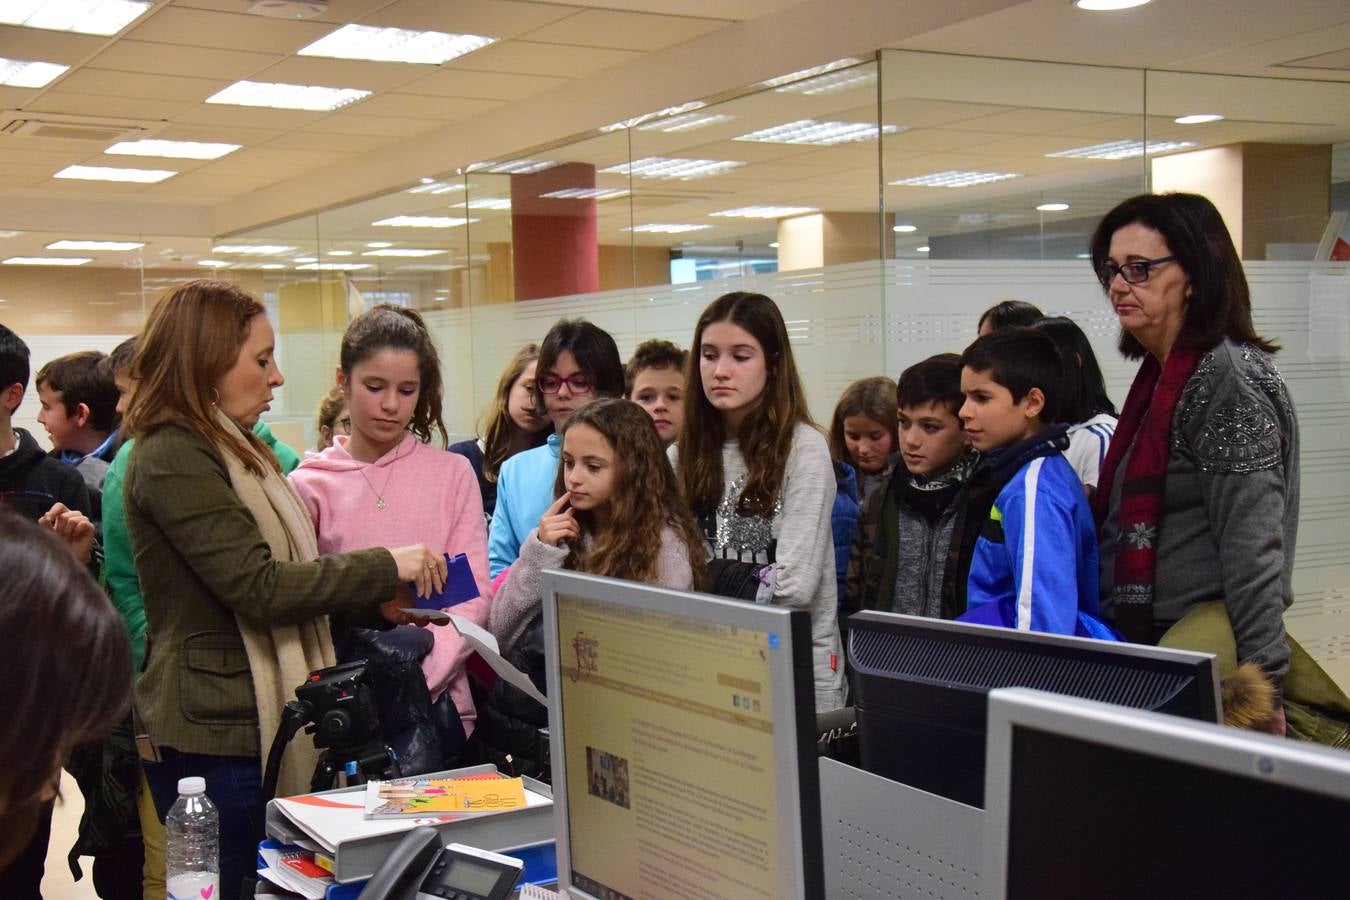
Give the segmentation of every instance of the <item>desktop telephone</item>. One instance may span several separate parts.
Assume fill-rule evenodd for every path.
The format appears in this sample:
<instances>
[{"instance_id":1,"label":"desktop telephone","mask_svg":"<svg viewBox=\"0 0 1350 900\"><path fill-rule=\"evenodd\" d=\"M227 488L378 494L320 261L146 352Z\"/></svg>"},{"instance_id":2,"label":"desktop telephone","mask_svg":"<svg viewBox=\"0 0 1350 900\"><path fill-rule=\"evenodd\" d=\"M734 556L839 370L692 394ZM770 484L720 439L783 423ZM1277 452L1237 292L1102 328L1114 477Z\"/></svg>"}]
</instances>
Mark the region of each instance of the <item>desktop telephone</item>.
<instances>
[{"instance_id":1,"label":"desktop telephone","mask_svg":"<svg viewBox=\"0 0 1350 900\"><path fill-rule=\"evenodd\" d=\"M408 833L360 893L358 900L505 900L512 892L523 868L522 860L457 844L442 846L440 833L434 828L418 827Z\"/></svg>"}]
</instances>

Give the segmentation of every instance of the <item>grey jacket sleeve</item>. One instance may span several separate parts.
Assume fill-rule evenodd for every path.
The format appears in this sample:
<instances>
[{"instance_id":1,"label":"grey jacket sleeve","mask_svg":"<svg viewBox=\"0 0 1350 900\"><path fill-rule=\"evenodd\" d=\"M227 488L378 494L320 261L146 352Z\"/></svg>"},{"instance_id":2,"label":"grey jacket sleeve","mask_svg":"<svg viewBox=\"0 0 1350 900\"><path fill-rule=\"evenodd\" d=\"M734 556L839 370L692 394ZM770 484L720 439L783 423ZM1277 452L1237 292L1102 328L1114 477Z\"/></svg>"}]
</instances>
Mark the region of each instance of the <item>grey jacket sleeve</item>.
<instances>
[{"instance_id":1,"label":"grey jacket sleeve","mask_svg":"<svg viewBox=\"0 0 1350 900\"><path fill-rule=\"evenodd\" d=\"M833 613L836 599L833 576L830 580L829 597L821 596L822 576L825 564L833 562L833 542L831 516L836 490L833 466L825 439L813 429L799 427L787 463L783 486L779 533L777 539L774 598L774 605L811 610L825 603Z\"/></svg>"},{"instance_id":2,"label":"grey jacket sleeve","mask_svg":"<svg viewBox=\"0 0 1350 900\"><path fill-rule=\"evenodd\" d=\"M544 544L537 538L537 529L532 529L522 545L519 558L512 563L506 578L493 598L489 619L489 629L498 640L501 652L505 655L540 609L542 597L541 577L543 570L561 568L569 549Z\"/></svg>"},{"instance_id":3,"label":"grey jacket sleeve","mask_svg":"<svg viewBox=\"0 0 1350 900\"><path fill-rule=\"evenodd\" d=\"M1288 669L1289 655L1283 620L1284 610L1292 600L1290 586L1297 519L1297 477L1287 469L1296 465L1297 425L1282 382L1265 391L1245 377L1239 364L1222 372L1209 395L1190 399L1196 407L1180 421L1183 446L1194 461L1220 566L1222 593L1232 622L1239 662L1255 662L1279 684Z\"/></svg>"}]
</instances>

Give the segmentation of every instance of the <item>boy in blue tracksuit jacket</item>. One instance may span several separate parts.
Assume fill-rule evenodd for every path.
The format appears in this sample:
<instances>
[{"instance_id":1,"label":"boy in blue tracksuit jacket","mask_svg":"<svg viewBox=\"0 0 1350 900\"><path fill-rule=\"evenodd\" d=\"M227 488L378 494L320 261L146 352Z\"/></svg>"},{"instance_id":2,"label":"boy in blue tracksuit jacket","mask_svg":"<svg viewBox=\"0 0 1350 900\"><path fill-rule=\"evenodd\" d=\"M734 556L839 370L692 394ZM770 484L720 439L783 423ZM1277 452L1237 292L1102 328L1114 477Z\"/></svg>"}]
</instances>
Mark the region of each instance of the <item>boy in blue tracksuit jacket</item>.
<instances>
[{"instance_id":1,"label":"boy in blue tracksuit jacket","mask_svg":"<svg viewBox=\"0 0 1350 900\"><path fill-rule=\"evenodd\" d=\"M1116 639L1110 629L1098 620L1098 552L1094 521L1080 480L1061 452L1068 444L1066 425L1054 425L1067 385L1052 341L1030 328L1001 329L974 342L962 356L961 388L965 401L959 413L972 445L986 455L982 466L986 500L996 490L991 506L965 518L964 528L979 529L970 554L963 620L1044 632Z\"/></svg>"}]
</instances>

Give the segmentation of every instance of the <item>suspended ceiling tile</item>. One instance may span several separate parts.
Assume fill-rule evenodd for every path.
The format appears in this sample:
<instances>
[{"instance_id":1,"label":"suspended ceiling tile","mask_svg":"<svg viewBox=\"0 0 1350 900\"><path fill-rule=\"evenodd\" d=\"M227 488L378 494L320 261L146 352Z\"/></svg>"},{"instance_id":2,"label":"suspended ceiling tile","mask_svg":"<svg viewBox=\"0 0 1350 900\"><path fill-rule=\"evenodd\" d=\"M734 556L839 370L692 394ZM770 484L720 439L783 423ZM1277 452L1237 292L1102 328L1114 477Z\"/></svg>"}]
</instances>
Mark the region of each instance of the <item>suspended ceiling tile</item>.
<instances>
[{"instance_id":1,"label":"suspended ceiling tile","mask_svg":"<svg viewBox=\"0 0 1350 900\"><path fill-rule=\"evenodd\" d=\"M155 138L167 140L232 143L250 146L265 142L283 133L276 129L249 128L243 127L226 127L196 124L182 124L172 123L155 133Z\"/></svg>"},{"instance_id":2,"label":"suspended ceiling tile","mask_svg":"<svg viewBox=\"0 0 1350 900\"><path fill-rule=\"evenodd\" d=\"M1007 138L1004 134L964 131L954 131L931 128L927 129L915 129L883 137L884 146L888 149L914 151L947 151L980 145Z\"/></svg>"},{"instance_id":3,"label":"suspended ceiling tile","mask_svg":"<svg viewBox=\"0 0 1350 900\"><path fill-rule=\"evenodd\" d=\"M746 20L793 5L801 0L709 0L608 0L605 4L607 8L637 12ZM556 4L574 7L588 7L593 5L593 0L550 0Z\"/></svg>"},{"instance_id":4,"label":"suspended ceiling tile","mask_svg":"<svg viewBox=\"0 0 1350 900\"><path fill-rule=\"evenodd\" d=\"M334 30L332 23L272 18L254 15L218 12L171 6L159 10L127 35L132 40L191 46L199 46L290 54ZM239 9L246 8L241 1Z\"/></svg>"},{"instance_id":5,"label":"suspended ceiling tile","mask_svg":"<svg viewBox=\"0 0 1350 900\"><path fill-rule=\"evenodd\" d=\"M240 175L260 177L273 176L283 170L293 170L300 171L349 160L353 154L336 150L320 151L305 151L259 147L243 149L212 163L204 174L217 175Z\"/></svg>"},{"instance_id":6,"label":"suspended ceiling tile","mask_svg":"<svg viewBox=\"0 0 1350 900\"><path fill-rule=\"evenodd\" d=\"M19 109L32 100L38 95L38 91L34 89L19 88L7 86L0 86L0 108L7 109Z\"/></svg>"},{"instance_id":7,"label":"suspended ceiling tile","mask_svg":"<svg viewBox=\"0 0 1350 900\"><path fill-rule=\"evenodd\" d=\"M58 63L68 65L76 65L93 53L109 39L99 36L60 32L24 27L5 25L0 27L0 57Z\"/></svg>"},{"instance_id":8,"label":"suspended ceiling tile","mask_svg":"<svg viewBox=\"0 0 1350 900\"><path fill-rule=\"evenodd\" d=\"M276 179L263 177L227 176L200 174L186 174L153 186L147 193L154 196L169 196L189 198L210 197L228 197L242 195L264 187Z\"/></svg>"},{"instance_id":9,"label":"suspended ceiling tile","mask_svg":"<svg viewBox=\"0 0 1350 900\"><path fill-rule=\"evenodd\" d=\"M512 41L492 46L454 61L451 65L454 69L506 72L576 78L586 76L621 63L641 57L641 53L631 51L517 41Z\"/></svg>"},{"instance_id":10,"label":"suspended ceiling tile","mask_svg":"<svg viewBox=\"0 0 1350 900\"><path fill-rule=\"evenodd\" d=\"M145 73L114 71L86 66L69 73L59 84L58 89L62 92L168 101L202 102L207 97L227 86L230 81L180 76L153 75Z\"/></svg>"},{"instance_id":11,"label":"suspended ceiling tile","mask_svg":"<svg viewBox=\"0 0 1350 900\"><path fill-rule=\"evenodd\" d=\"M191 108L194 104L188 101L162 101L123 97L92 95L51 91L43 94L39 99L26 105L25 111L58 113L96 117L110 117L143 120L170 119Z\"/></svg>"},{"instance_id":12,"label":"suspended ceiling tile","mask_svg":"<svg viewBox=\"0 0 1350 900\"><path fill-rule=\"evenodd\" d=\"M368 116L363 114L343 112L329 115L321 121L308 126L306 131L312 133L371 135L385 135L391 138L410 136L443 127L441 123L427 120L381 116Z\"/></svg>"},{"instance_id":13,"label":"suspended ceiling tile","mask_svg":"<svg viewBox=\"0 0 1350 900\"><path fill-rule=\"evenodd\" d=\"M507 40L574 14L575 9L557 5L503 0L399 0L368 16L362 23L411 29L477 34Z\"/></svg>"},{"instance_id":14,"label":"suspended ceiling tile","mask_svg":"<svg viewBox=\"0 0 1350 900\"><path fill-rule=\"evenodd\" d=\"M719 29L731 23L725 19L694 18L593 9L581 12L523 35L529 41L647 51L661 49Z\"/></svg>"},{"instance_id":15,"label":"suspended ceiling tile","mask_svg":"<svg viewBox=\"0 0 1350 900\"><path fill-rule=\"evenodd\" d=\"M940 126L953 122L963 121L1006 111L1008 106L925 99L900 96L891 100L892 92L887 84L882 90L883 98L881 113L886 122L902 125L911 128Z\"/></svg>"},{"instance_id":16,"label":"suspended ceiling tile","mask_svg":"<svg viewBox=\"0 0 1350 900\"><path fill-rule=\"evenodd\" d=\"M336 135L329 133L309 133L303 128L268 140L262 147L298 150L327 150L332 149L357 153L363 153L389 143L386 135L360 135L352 134Z\"/></svg>"},{"instance_id":17,"label":"suspended ceiling tile","mask_svg":"<svg viewBox=\"0 0 1350 900\"><path fill-rule=\"evenodd\" d=\"M382 115L426 119L444 122L460 120L504 104L500 101L460 98L448 98L396 93L388 93L363 101L363 115Z\"/></svg>"},{"instance_id":18,"label":"suspended ceiling tile","mask_svg":"<svg viewBox=\"0 0 1350 900\"><path fill-rule=\"evenodd\" d=\"M373 91L389 90L416 79L436 68L428 65L291 56L255 74L253 80L284 83L356 88Z\"/></svg>"},{"instance_id":19,"label":"suspended ceiling tile","mask_svg":"<svg viewBox=\"0 0 1350 900\"><path fill-rule=\"evenodd\" d=\"M327 10L308 21L312 22L345 23L352 22L379 8L388 4L391 0L329 0ZM248 4L242 0L175 0L174 7L230 13L237 13Z\"/></svg>"},{"instance_id":20,"label":"suspended ceiling tile","mask_svg":"<svg viewBox=\"0 0 1350 900\"><path fill-rule=\"evenodd\" d=\"M564 77L441 69L402 86L399 92L412 94L510 101L522 99L566 83L570 80Z\"/></svg>"},{"instance_id":21,"label":"suspended ceiling tile","mask_svg":"<svg viewBox=\"0 0 1350 900\"><path fill-rule=\"evenodd\" d=\"M199 77L233 80L247 79L255 73L280 60L282 55L249 51L185 46L121 39L96 56L91 64L108 69L166 75L177 75L187 72Z\"/></svg>"},{"instance_id":22,"label":"suspended ceiling tile","mask_svg":"<svg viewBox=\"0 0 1350 900\"><path fill-rule=\"evenodd\" d=\"M1044 134L1067 128L1090 127L1119 118L1113 114L1083 111L1025 108L1002 112L948 125L949 130L963 130L1025 134Z\"/></svg>"},{"instance_id":23,"label":"suspended ceiling tile","mask_svg":"<svg viewBox=\"0 0 1350 900\"><path fill-rule=\"evenodd\" d=\"M175 116L173 121L179 124L196 124L228 127L237 125L245 128L286 130L312 123L332 114L324 111L292 110L212 104L198 104Z\"/></svg>"}]
</instances>

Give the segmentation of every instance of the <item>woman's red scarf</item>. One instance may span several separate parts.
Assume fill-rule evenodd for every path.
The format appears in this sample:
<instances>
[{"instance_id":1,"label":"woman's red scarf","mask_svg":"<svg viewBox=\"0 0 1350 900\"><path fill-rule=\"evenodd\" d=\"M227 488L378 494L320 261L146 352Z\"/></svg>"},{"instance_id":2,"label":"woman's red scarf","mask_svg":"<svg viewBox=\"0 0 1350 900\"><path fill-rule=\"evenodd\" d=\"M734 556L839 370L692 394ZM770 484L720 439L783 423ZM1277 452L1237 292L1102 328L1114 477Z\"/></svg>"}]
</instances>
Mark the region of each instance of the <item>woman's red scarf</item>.
<instances>
[{"instance_id":1,"label":"woman's red scarf","mask_svg":"<svg viewBox=\"0 0 1350 900\"><path fill-rule=\"evenodd\" d=\"M1101 470L1094 502L1099 531L1108 514L1117 471L1124 457L1129 454L1117 512L1118 542L1115 554L1113 587L1114 625L1127 640L1137 643L1153 643L1153 610L1158 528L1162 511L1173 416L1184 387L1195 370L1203 350L1194 346L1176 345L1161 366L1153 356L1147 356L1130 389Z\"/></svg>"}]
</instances>

